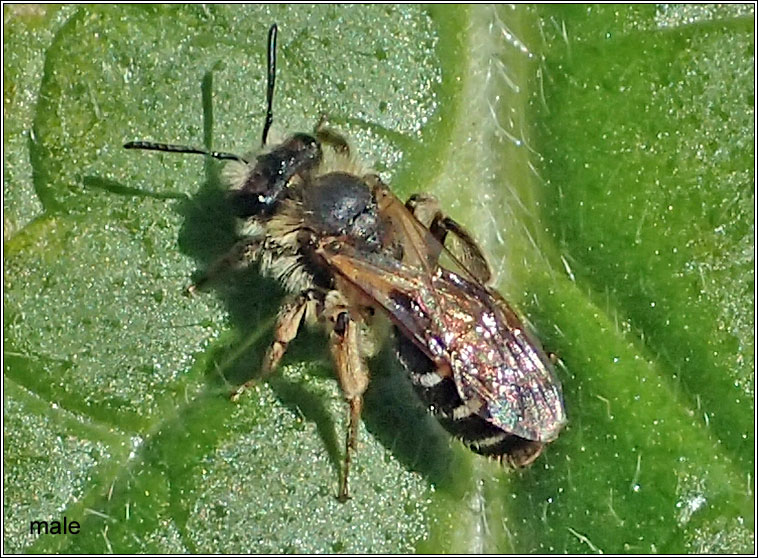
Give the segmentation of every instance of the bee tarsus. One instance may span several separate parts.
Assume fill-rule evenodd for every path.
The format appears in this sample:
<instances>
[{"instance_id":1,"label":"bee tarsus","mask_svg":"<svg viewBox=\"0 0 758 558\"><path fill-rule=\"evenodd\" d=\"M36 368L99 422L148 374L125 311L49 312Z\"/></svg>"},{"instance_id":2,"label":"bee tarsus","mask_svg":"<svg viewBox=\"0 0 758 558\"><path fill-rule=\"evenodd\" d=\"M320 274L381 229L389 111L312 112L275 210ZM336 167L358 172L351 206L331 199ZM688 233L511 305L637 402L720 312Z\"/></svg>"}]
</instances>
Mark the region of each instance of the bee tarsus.
<instances>
[{"instance_id":1,"label":"bee tarsus","mask_svg":"<svg viewBox=\"0 0 758 558\"><path fill-rule=\"evenodd\" d=\"M192 295L203 290L211 283L231 271L244 269L256 262L260 251L262 247L262 243L260 239L243 238L235 243L229 250L216 260L201 274L197 278L194 283L187 287L186 293Z\"/></svg>"}]
</instances>

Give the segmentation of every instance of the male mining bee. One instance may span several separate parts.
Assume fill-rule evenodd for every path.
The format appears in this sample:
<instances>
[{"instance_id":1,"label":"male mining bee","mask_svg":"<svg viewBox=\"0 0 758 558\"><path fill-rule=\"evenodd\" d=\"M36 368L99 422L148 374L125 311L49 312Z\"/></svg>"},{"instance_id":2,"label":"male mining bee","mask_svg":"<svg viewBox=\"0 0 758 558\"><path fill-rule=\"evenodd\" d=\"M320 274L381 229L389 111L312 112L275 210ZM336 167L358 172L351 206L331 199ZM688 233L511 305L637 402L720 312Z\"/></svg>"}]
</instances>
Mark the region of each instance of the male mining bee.
<instances>
[{"instance_id":1,"label":"male mining bee","mask_svg":"<svg viewBox=\"0 0 758 558\"><path fill-rule=\"evenodd\" d=\"M444 427L474 451L521 467L534 461L545 444L555 439L566 422L560 384L545 353L504 299L490 287L491 271L479 246L459 224L443 214L433 196L414 195L403 205L378 175L364 168L353 158L347 141L320 121L312 133L296 133L274 147L266 144L273 119L277 26L273 24L268 33L267 102L260 154L246 157L184 146L140 141L126 143L124 148L198 154L227 161L224 173L230 183L229 201L240 221L240 240L189 288L195 291L226 271L257 262L261 273L277 279L290 294L278 313L273 340L264 357L258 382L274 371L303 322L319 322L326 330L338 381L350 409L338 498L342 501L349 499L348 480L369 373L365 361L376 351L375 322L386 316L394 326L396 351L421 398ZM250 382L232 394L236 400Z\"/></svg>"}]
</instances>

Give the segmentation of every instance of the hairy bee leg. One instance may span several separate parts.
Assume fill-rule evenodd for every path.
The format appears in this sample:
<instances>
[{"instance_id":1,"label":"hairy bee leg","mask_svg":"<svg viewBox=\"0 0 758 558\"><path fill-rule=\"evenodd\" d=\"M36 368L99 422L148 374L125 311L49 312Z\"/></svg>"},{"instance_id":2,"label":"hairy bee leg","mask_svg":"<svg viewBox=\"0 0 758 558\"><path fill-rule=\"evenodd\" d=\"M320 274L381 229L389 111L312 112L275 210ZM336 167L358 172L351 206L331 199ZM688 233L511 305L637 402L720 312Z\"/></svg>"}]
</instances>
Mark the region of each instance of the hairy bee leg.
<instances>
[{"instance_id":1,"label":"hairy bee leg","mask_svg":"<svg viewBox=\"0 0 758 558\"><path fill-rule=\"evenodd\" d=\"M352 454L357 451L358 431L363 403L363 396L358 396L348 400L349 408L349 422L346 434L346 451L342 478L340 481L340 487L338 495L338 500L343 503L350 499L348 484Z\"/></svg>"},{"instance_id":2,"label":"hairy bee leg","mask_svg":"<svg viewBox=\"0 0 758 558\"><path fill-rule=\"evenodd\" d=\"M201 275L195 282L186 289L186 293L190 295L204 288L209 283L228 272L234 269L243 269L253 263L259 255L262 244L261 238L243 238L237 242L224 254L214 262Z\"/></svg>"},{"instance_id":3,"label":"hairy bee leg","mask_svg":"<svg viewBox=\"0 0 758 558\"><path fill-rule=\"evenodd\" d=\"M515 469L527 467L533 463L541 454L544 448L544 444L536 441L528 441L524 440L520 446L512 450L510 454L500 456L500 461Z\"/></svg>"},{"instance_id":4,"label":"hairy bee leg","mask_svg":"<svg viewBox=\"0 0 758 558\"><path fill-rule=\"evenodd\" d=\"M318 122L314 128L314 134L321 143L328 145L338 154L345 157L350 157L350 148L348 142L343 136L331 129L325 126L326 115L322 114Z\"/></svg>"},{"instance_id":5,"label":"hairy bee leg","mask_svg":"<svg viewBox=\"0 0 758 558\"><path fill-rule=\"evenodd\" d=\"M269 347L264 358L259 374L239 387L231 396L232 401L237 401L242 394L254 384L265 380L276 368L287 349L288 344L295 338L302 322L311 299L309 293L302 293L293 302L285 303L279 313L274 330L274 340Z\"/></svg>"},{"instance_id":6,"label":"hairy bee leg","mask_svg":"<svg viewBox=\"0 0 758 558\"><path fill-rule=\"evenodd\" d=\"M348 424L345 442L345 457L337 500L344 502L349 499L349 477L353 454L357 448L359 425L363 402L363 395L368 385L369 377L368 370L363 358L360 353L358 324L350 318L349 314L343 310L334 317L334 326L330 336L330 348L335 364L339 383L349 405Z\"/></svg>"},{"instance_id":7,"label":"hairy bee leg","mask_svg":"<svg viewBox=\"0 0 758 558\"><path fill-rule=\"evenodd\" d=\"M456 256L460 258L462 263L481 283L486 284L490 281L492 274L488 263L479 245L467 231L459 223L447 216L441 211L439 202L435 197L428 194L414 194L407 201L405 205L418 220L429 229L433 236L444 245L450 234L457 239L457 245L453 252Z\"/></svg>"}]
</instances>

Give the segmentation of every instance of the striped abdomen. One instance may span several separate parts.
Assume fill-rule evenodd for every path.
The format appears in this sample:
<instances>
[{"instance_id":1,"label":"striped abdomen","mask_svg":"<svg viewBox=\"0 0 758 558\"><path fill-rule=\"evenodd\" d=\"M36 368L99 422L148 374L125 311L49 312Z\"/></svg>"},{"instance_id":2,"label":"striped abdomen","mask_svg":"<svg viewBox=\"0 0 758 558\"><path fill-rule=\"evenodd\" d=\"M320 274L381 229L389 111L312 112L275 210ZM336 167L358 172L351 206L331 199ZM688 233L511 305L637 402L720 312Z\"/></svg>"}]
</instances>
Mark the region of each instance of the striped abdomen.
<instances>
[{"instance_id":1,"label":"striped abdomen","mask_svg":"<svg viewBox=\"0 0 758 558\"><path fill-rule=\"evenodd\" d=\"M479 454L505 461L514 466L525 466L532 462L541 452L542 443L525 439L510 433L489 422L478 413L478 409L463 401L452 377L440 375L432 361L409 340L396 330L395 332L397 352L400 360L408 372L417 393L433 415L448 432L459 439L473 451Z\"/></svg>"}]
</instances>

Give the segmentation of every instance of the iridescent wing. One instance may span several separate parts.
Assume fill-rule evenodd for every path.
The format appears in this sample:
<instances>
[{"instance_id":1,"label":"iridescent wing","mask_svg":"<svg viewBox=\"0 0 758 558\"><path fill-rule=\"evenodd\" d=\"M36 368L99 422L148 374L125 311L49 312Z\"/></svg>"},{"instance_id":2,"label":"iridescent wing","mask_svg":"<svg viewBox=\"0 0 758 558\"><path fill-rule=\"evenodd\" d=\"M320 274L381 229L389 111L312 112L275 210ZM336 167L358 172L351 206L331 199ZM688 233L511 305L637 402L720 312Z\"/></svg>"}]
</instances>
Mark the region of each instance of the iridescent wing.
<instances>
[{"instance_id":1,"label":"iridescent wing","mask_svg":"<svg viewBox=\"0 0 758 558\"><path fill-rule=\"evenodd\" d=\"M325 239L317 249L328 263L355 287L383 308L397 327L434 362L441 374L452 374L462 400L478 408L479 415L505 431L528 440L547 442L553 440L566 421L560 385L543 351L527 334L515 314L497 294L477 282L430 263L422 251L408 258L414 265L395 260L385 255L360 251L336 239ZM416 220L408 213L406 252L428 242L422 225L420 230L411 223Z\"/></svg>"},{"instance_id":2,"label":"iridescent wing","mask_svg":"<svg viewBox=\"0 0 758 558\"><path fill-rule=\"evenodd\" d=\"M463 400L478 399L486 403L486 413L479 413L494 424L525 439L543 442L553 441L567 421L560 383L547 356L537 341L533 339L512 310L498 294L487 289L487 295L481 292L475 297L484 309L480 310L477 334L487 340L476 345L476 337L470 342L479 352L466 354L471 359L454 367L456 385ZM457 285L461 282L452 278L454 274L447 272L448 279Z\"/></svg>"}]
</instances>

